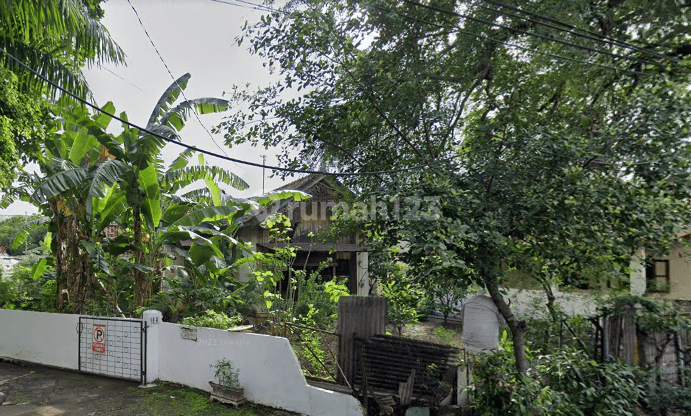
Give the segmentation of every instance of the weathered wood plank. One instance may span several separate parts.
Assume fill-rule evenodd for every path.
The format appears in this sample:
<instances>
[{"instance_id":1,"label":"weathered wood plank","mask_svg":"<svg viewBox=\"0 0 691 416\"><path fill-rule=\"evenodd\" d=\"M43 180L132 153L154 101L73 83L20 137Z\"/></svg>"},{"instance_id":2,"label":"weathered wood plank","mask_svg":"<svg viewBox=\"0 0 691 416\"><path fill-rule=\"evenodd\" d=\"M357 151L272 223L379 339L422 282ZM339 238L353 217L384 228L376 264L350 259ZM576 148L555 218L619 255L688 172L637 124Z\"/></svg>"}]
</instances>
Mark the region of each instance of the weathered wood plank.
<instances>
[{"instance_id":1,"label":"weathered wood plank","mask_svg":"<svg viewBox=\"0 0 691 416\"><path fill-rule=\"evenodd\" d=\"M356 337L366 338L385 333L386 313L386 297L369 297L349 296L339 298L338 309L338 327L337 331L340 335L338 363L344 374L339 374L339 381L343 383L343 376L352 384L356 371L357 362Z\"/></svg>"}]
</instances>

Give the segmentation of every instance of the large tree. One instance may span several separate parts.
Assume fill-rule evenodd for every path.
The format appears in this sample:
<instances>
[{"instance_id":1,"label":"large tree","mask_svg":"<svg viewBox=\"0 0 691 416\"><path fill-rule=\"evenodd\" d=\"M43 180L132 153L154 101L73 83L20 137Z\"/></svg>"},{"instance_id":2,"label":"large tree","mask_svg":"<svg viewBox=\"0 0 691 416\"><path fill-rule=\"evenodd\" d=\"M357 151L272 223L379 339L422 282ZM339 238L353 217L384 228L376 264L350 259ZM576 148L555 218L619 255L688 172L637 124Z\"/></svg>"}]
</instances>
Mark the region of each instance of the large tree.
<instances>
[{"instance_id":1,"label":"large tree","mask_svg":"<svg viewBox=\"0 0 691 416\"><path fill-rule=\"evenodd\" d=\"M59 86L82 98L89 98L89 89L81 67L110 62L124 63L125 55L99 20L104 13L100 6L101 0L0 0L0 58L0 168L0 186L5 187L10 185L20 161L35 161L45 134L45 126L51 123L49 107L57 98L71 99L54 86ZM49 83L27 69L24 64L53 83Z\"/></svg>"},{"instance_id":2,"label":"large tree","mask_svg":"<svg viewBox=\"0 0 691 416\"><path fill-rule=\"evenodd\" d=\"M515 316L499 290L509 268L516 267L550 285L552 278L596 265L598 270L623 275L633 247L664 247L688 221L689 163L688 127L691 123L689 6L673 0L519 1L388 1L298 0L250 25L243 39L281 78L275 86L255 92L239 92L235 99L247 102L249 111L238 112L221 123L229 144L245 141L288 149L281 159L291 167L331 166L335 170L350 172L411 168L409 172L360 176L348 179L366 195L397 198L411 215L397 216L370 215L368 230L371 244L408 242L403 257L416 267L421 278L474 280L485 287L512 330L518 369L525 372L529 366L522 342L526 324ZM296 98L281 98L285 89L300 90Z\"/></svg>"}]
</instances>

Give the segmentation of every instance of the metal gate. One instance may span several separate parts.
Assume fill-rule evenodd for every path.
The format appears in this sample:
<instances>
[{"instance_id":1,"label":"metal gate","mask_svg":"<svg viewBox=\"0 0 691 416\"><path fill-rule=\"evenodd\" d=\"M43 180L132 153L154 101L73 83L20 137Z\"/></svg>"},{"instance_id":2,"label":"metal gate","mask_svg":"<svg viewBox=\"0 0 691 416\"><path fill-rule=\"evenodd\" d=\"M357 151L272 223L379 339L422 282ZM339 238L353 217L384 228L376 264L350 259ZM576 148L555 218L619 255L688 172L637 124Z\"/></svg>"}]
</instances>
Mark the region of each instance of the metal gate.
<instances>
[{"instance_id":1,"label":"metal gate","mask_svg":"<svg viewBox=\"0 0 691 416\"><path fill-rule=\"evenodd\" d=\"M79 371L112 377L138 381L143 384L146 380L146 325L143 320L93 317L80 317L77 330L79 334L78 353Z\"/></svg>"}]
</instances>

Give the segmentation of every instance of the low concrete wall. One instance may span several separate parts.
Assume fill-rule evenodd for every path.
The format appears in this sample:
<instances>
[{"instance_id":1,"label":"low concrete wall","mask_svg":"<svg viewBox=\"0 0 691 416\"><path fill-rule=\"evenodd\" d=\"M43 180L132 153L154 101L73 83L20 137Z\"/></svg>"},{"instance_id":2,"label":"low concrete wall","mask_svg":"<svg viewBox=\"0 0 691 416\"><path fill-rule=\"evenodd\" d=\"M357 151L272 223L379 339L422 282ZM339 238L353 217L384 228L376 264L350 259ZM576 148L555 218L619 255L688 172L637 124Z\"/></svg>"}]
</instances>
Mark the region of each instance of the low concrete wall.
<instances>
[{"instance_id":1,"label":"low concrete wall","mask_svg":"<svg viewBox=\"0 0 691 416\"><path fill-rule=\"evenodd\" d=\"M48 313L0 309L0 356L10 358L47 365L70 369L78 369L78 336L77 329L79 322L79 315Z\"/></svg>"},{"instance_id":2,"label":"low concrete wall","mask_svg":"<svg viewBox=\"0 0 691 416\"><path fill-rule=\"evenodd\" d=\"M546 305L547 299L545 292L543 290L521 289L508 289L506 297L510 302L510 305L514 313L518 315L538 317L541 316L547 316L548 312ZM579 315L594 315L598 306L592 295L587 294L569 293L561 292L556 289L553 292L555 296L555 302L561 309L565 313L570 316ZM536 304L540 307L535 308Z\"/></svg>"},{"instance_id":3,"label":"low concrete wall","mask_svg":"<svg viewBox=\"0 0 691 416\"><path fill-rule=\"evenodd\" d=\"M328 391L308 385L302 373L298 360L287 339L259 334L237 333L206 328L192 328L184 339L182 333L184 326L162 322L160 311L145 311L144 316L147 326L147 383L157 379L178 383L208 391L212 390L207 382L214 380L214 369L210 366L223 358L231 360L240 371L240 383L245 389L245 396L249 401L313 416L361 416L363 412L359 401L350 395ZM48 313L0 309L0 356L74 370L78 369L78 315ZM191 340L189 334L196 334L196 340Z\"/></svg>"},{"instance_id":4,"label":"low concrete wall","mask_svg":"<svg viewBox=\"0 0 691 416\"><path fill-rule=\"evenodd\" d=\"M159 353L159 379L188 385L204 390L211 391L208 381L213 381L215 369L210 366L218 360L224 358L231 360L240 371L239 377L240 383L245 389L245 397L251 401L308 415L318 416L331 415L335 416L362 415L363 411L358 400L351 396L314 387L308 385L302 373L298 360L287 339L264 335L248 333L237 333L206 328L196 328L196 341L182 338L183 325L163 323L158 327Z\"/></svg>"}]
</instances>

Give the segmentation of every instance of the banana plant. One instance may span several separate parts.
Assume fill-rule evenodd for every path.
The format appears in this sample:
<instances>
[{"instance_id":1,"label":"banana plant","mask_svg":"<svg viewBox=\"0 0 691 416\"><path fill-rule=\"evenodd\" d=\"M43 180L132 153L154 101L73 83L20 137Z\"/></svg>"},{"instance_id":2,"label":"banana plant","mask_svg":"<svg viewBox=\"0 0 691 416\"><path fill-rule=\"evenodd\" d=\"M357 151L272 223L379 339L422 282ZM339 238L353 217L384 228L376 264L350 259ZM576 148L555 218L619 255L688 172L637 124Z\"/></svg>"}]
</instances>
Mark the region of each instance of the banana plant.
<instances>
[{"instance_id":1,"label":"banana plant","mask_svg":"<svg viewBox=\"0 0 691 416\"><path fill-rule=\"evenodd\" d=\"M159 272L166 245L174 244L181 239L194 239L210 246L215 242L201 237L197 229L201 223L232 219L242 209L212 204L220 201L218 183L223 183L242 190L248 185L236 175L223 169L205 165L200 158L200 166L189 166L193 152L185 151L165 170L160 152L168 140L181 141L179 133L192 111L203 114L221 111L227 108L227 102L216 98L202 98L175 103L191 75L187 74L174 82L162 95L151 114L144 132L123 123L121 134L116 135L108 131L110 117L103 114L90 115L81 107L66 108L60 115L62 121L44 144L39 162L41 174L22 173L19 187L8 197L8 201L18 196L35 204L52 220L55 239L53 246L59 280L59 308L63 308L66 301L73 305L72 311L81 313L84 303L100 285L96 274L112 275L108 257L123 254L129 259L135 306L143 306L152 294L152 282ZM204 181L209 189L201 199L193 192L179 195L181 189L198 181ZM104 245L105 228L117 222L123 232L121 236ZM103 108L112 114L115 109L111 102ZM121 118L127 121L127 115L122 113Z\"/></svg>"},{"instance_id":2,"label":"banana plant","mask_svg":"<svg viewBox=\"0 0 691 416\"><path fill-rule=\"evenodd\" d=\"M94 293L101 285L97 277L97 271L108 271L107 263L98 247L104 235L104 229L126 209L115 184L127 166L120 161L105 157L102 145L85 131L83 124L92 124L103 130L108 127L109 118L91 117L82 107L70 107L61 111L58 125L50 132L43 144L39 160L40 173L23 172L19 179L20 185L5 197L9 200L18 197L31 202L50 220L51 228L53 257L44 259L55 264L57 278L58 302L57 308L65 310L69 303L69 311L82 312L86 301L94 297ZM21 244L29 231L28 227L17 235L14 245ZM111 111L115 108L109 103L104 110Z\"/></svg>"},{"instance_id":3,"label":"banana plant","mask_svg":"<svg viewBox=\"0 0 691 416\"><path fill-rule=\"evenodd\" d=\"M127 213L120 218L121 227L131 230L132 262L150 268L138 267L133 270L134 292L134 304L142 307L153 294L153 283L158 277L161 262L165 252L164 247L176 242L174 237L186 234L188 239L196 233L191 229L170 229L171 235L165 233L175 220L184 216L204 202L188 198L174 196L177 192L199 180L204 180L212 190L221 182L237 189L244 189L249 185L236 175L226 170L214 167L188 165L193 152L185 151L164 171L161 151L168 141L181 141L180 132L193 111L199 114L215 113L226 109L229 102L216 98L201 98L177 102L191 75L185 74L170 85L159 99L150 116L145 131L139 131L124 123L122 135L112 139L105 131L93 131L94 135L113 158L124 162L129 168L121 174L118 184L127 201ZM229 209L226 216L237 210Z\"/></svg>"}]
</instances>

